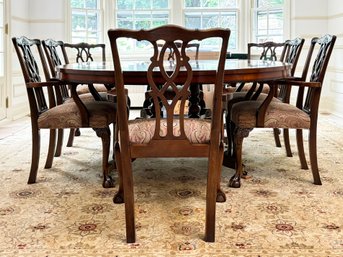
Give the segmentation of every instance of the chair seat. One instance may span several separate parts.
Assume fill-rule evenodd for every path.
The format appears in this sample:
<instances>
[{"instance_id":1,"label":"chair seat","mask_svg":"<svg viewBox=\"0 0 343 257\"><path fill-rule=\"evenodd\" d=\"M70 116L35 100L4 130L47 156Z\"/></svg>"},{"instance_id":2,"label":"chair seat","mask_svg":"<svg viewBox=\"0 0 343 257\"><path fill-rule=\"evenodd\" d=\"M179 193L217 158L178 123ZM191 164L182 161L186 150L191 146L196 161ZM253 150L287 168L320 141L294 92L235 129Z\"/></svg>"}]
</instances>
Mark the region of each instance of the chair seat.
<instances>
[{"instance_id":1,"label":"chair seat","mask_svg":"<svg viewBox=\"0 0 343 257\"><path fill-rule=\"evenodd\" d=\"M204 144L209 143L210 138L211 126L211 120L203 119L185 119L185 133L190 143L195 144ZM131 143L136 144L145 144L150 142L154 134L155 130L155 119L138 119L134 120L129 120L129 139ZM167 133L167 126L166 119L162 119L160 129L160 135L164 137ZM179 120L175 119L173 126L173 131L174 135L180 135L180 127Z\"/></svg>"},{"instance_id":2,"label":"chair seat","mask_svg":"<svg viewBox=\"0 0 343 257\"><path fill-rule=\"evenodd\" d=\"M266 111L265 118L264 127L269 128L310 128L310 118L308 114L303 111L292 105L275 100L270 103ZM252 128L256 127L256 114L258 109L262 102L260 99L256 101L245 101L236 103L232 106L231 113L231 118L234 123L241 128Z\"/></svg>"},{"instance_id":3,"label":"chair seat","mask_svg":"<svg viewBox=\"0 0 343 257\"><path fill-rule=\"evenodd\" d=\"M77 106L74 102L70 102L54 107L43 113L42 113L38 119L38 126L41 128L48 128L52 129L65 128L77 128L84 127L82 124L80 114ZM88 102L84 102L89 114L89 127L98 128L103 128L116 121L116 108L114 103L102 101L92 101Z\"/></svg>"},{"instance_id":4,"label":"chair seat","mask_svg":"<svg viewBox=\"0 0 343 257\"><path fill-rule=\"evenodd\" d=\"M78 95L80 99L84 102L86 102L95 101L94 96L90 93L83 93L85 94ZM100 96L103 101L107 101L107 95L109 95L105 92L99 92L99 94ZM69 98L63 103L67 104L65 103L72 103L75 101L71 98Z\"/></svg>"},{"instance_id":5,"label":"chair seat","mask_svg":"<svg viewBox=\"0 0 343 257\"><path fill-rule=\"evenodd\" d=\"M79 95L82 94L90 93L88 86L89 85L78 85L77 90L77 92ZM108 91L105 85L101 84L93 84L93 85L96 90L96 91L101 92L106 92Z\"/></svg>"}]
</instances>

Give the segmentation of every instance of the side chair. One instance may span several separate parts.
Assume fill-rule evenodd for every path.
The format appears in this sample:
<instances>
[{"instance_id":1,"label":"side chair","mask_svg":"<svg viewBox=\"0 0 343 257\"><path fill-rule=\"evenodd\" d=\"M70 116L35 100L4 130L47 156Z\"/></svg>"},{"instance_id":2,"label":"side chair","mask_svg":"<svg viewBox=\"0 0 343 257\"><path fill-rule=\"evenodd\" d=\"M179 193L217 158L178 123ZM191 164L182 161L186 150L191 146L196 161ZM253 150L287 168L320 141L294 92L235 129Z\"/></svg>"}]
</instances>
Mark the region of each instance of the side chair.
<instances>
[{"instance_id":1,"label":"side chair","mask_svg":"<svg viewBox=\"0 0 343 257\"><path fill-rule=\"evenodd\" d=\"M50 73L46 76L48 80L54 80L58 79L57 77L56 68L58 65L67 64L69 63L69 59L63 41L58 41L51 39L45 39L47 40L42 40L42 44L46 57L50 69ZM81 92L77 90L79 97L82 101L102 101L107 99L107 92L98 92L96 93L84 92L84 88ZM64 104L74 100L71 97L70 91L67 85L61 85L62 100ZM55 156L60 156L63 142L63 130L58 130L58 139ZM73 127L70 131L67 143L67 147L71 147L73 145L74 135L79 136L80 132L78 128L73 130ZM97 90L92 85L91 86L92 89ZM77 87L80 88L84 86L80 85Z\"/></svg>"},{"instance_id":2,"label":"side chair","mask_svg":"<svg viewBox=\"0 0 343 257\"><path fill-rule=\"evenodd\" d=\"M174 25L166 25L150 30L140 30L112 29L108 31L114 64L115 72L115 82L117 90L118 102L117 111L118 140L115 144L115 151L119 177L119 188L114 198L115 203L125 203L126 230L126 239L128 243L136 242L133 177L131 161L136 158L187 157L202 157L208 159L206 209L205 242L215 242L215 222L216 200L225 201L225 195L220 189L220 182L223 153L223 122L222 99L225 59L230 33L228 29L191 30ZM127 120L126 106L123 76L118 41L129 39L146 42L151 46L152 50L146 72L147 80L150 87L156 114L155 118ZM189 96L189 91L192 81L196 81L196 75L192 68L189 57L186 50L187 44L194 40L200 41L208 38L216 38L220 39L218 64L216 72L213 72L213 83L215 87L213 99L214 106L211 119L204 119L188 118L183 111ZM170 47L174 50L175 59L173 68L166 63L163 57ZM171 100L167 100L165 93L170 90L174 91L176 96ZM166 118L161 117L160 102L166 110ZM174 115L174 110L181 101L180 115ZM178 48L175 42L182 40L182 47ZM164 44L162 48L158 47L159 40L163 40ZM182 88L177 86L182 84Z\"/></svg>"},{"instance_id":3,"label":"side chair","mask_svg":"<svg viewBox=\"0 0 343 257\"><path fill-rule=\"evenodd\" d=\"M103 188L114 187L114 182L109 173L109 160L111 134L109 125L116 123L116 107L114 103L102 101L82 102L77 96L75 87L72 87L72 95L74 100L67 104L63 104L61 89L64 85L61 81L55 80L42 81L37 60L41 61L45 76L49 73L41 43L39 39L29 39L25 37L13 37L12 41L22 70L29 102L30 110L32 133L32 157L30 173L28 183L35 183L38 171L40 152L40 129L49 129L50 132L49 147L45 168L51 168L52 166L55 149L56 139L56 130L68 128L92 128L102 140L102 156Z\"/></svg>"},{"instance_id":4,"label":"side chair","mask_svg":"<svg viewBox=\"0 0 343 257\"><path fill-rule=\"evenodd\" d=\"M321 181L318 168L317 153L317 127L318 111L321 92L326 71L336 39L336 35L326 35L320 38L316 37L312 39L305 64L302 78L289 79L278 81L278 85L285 85L289 91L290 87L298 89L296 103L295 105L288 102L276 101L272 101L268 104L265 100L258 99L239 102L232 105L231 112L231 130L233 134L234 155L236 159L236 171L230 180L229 186L237 188L241 186L240 179L242 175L243 168L242 161L242 151L243 139L248 136L250 131L254 128L273 128L296 129L296 140L302 169L308 169L303 146L303 129L309 130L308 140L309 144L309 154L312 173L315 185L321 185ZM317 54L313 63L312 70L308 81L303 80L307 73L314 50L318 50Z\"/></svg>"},{"instance_id":5,"label":"side chair","mask_svg":"<svg viewBox=\"0 0 343 257\"><path fill-rule=\"evenodd\" d=\"M270 59L277 60L293 64L292 65L290 76L294 76L299 58L305 41L305 39L299 38L294 38L296 39L287 40L283 43L278 43L268 42L268 44L257 44L249 43L248 59L251 55L251 48L261 46L263 55L264 54L270 53ZM232 147L233 141L232 141L231 118L231 110L233 105L238 102L257 99L262 100L266 99L269 91L269 86L262 83L256 88L258 83L255 81L248 91L244 90L244 86L240 85L242 91L237 91L230 94L226 104L226 119L227 141L228 149L226 154L232 155ZM291 92L291 88L286 85L278 85L273 101L279 101L289 103L289 100ZM284 129L283 132L285 147L287 156L291 157L292 155L290 145L288 129ZM279 137L280 131L278 128L274 128L273 131L276 147L281 147L281 143ZM276 47L282 47L283 49L279 58L276 56ZM260 58L264 58L261 54ZM306 73L302 76L306 77Z\"/></svg>"}]
</instances>

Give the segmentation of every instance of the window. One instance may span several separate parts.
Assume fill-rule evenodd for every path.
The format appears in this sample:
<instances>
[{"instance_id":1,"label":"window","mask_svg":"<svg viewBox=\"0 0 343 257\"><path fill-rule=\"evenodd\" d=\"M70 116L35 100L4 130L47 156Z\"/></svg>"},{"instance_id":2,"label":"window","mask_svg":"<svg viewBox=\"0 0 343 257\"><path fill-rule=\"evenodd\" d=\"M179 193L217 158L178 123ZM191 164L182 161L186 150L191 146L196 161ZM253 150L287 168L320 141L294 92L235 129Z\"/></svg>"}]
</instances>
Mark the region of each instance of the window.
<instances>
[{"instance_id":1,"label":"window","mask_svg":"<svg viewBox=\"0 0 343 257\"><path fill-rule=\"evenodd\" d=\"M133 29L146 29L155 27L166 24L177 24L185 26L189 28L201 28L222 27L231 29L231 33L229 45L229 51L235 52L246 51L246 42L263 42L268 40L279 41L283 41L285 32L285 6L290 0L253 0L249 1L245 0L69 0L68 3L70 9L71 29L71 37L70 41L75 42L85 41L91 43L101 43L107 40L106 29L115 27ZM131 54L133 50L144 49L144 45L138 46L131 45L130 42L123 42L123 47L127 49ZM209 46L217 44L215 42L208 42Z\"/></svg>"},{"instance_id":2,"label":"window","mask_svg":"<svg viewBox=\"0 0 343 257\"><path fill-rule=\"evenodd\" d=\"M184 25L189 28L210 28L217 27L230 28L231 30L229 49L237 49L237 38L238 16L238 9L239 11L237 0L215 0L211 1L205 0L185 0L184 5Z\"/></svg>"},{"instance_id":3,"label":"window","mask_svg":"<svg viewBox=\"0 0 343 257\"><path fill-rule=\"evenodd\" d=\"M284 13L285 0L254 0L254 15L253 24L254 22L253 29L254 27L253 34L253 41L259 43L269 41L281 42L284 41L284 19L285 11Z\"/></svg>"},{"instance_id":4,"label":"window","mask_svg":"<svg viewBox=\"0 0 343 257\"><path fill-rule=\"evenodd\" d=\"M102 32L102 15L101 0L70 0L71 14L71 25L72 29L71 38L73 43L85 42L92 43L101 43L103 37Z\"/></svg>"}]
</instances>

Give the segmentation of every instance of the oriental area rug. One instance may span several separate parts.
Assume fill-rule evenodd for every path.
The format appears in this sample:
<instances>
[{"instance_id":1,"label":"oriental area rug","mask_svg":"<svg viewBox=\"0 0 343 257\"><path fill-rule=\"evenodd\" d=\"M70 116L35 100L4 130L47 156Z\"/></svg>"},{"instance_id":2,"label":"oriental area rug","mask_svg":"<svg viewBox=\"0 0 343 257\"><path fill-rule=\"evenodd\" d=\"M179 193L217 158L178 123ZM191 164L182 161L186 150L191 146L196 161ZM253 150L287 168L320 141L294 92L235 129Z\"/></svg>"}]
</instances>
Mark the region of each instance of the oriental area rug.
<instances>
[{"instance_id":1,"label":"oriental area rug","mask_svg":"<svg viewBox=\"0 0 343 257\"><path fill-rule=\"evenodd\" d=\"M293 157L286 157L284 147L276 148L271 130L255 129L244 142L243 149L244 164L249 176L243 180L240 189L229 188L227 184L235 170L226 167L222 168L222 185L228 200L224 203L217 203L216 222L216 243L204 243L205 204L207 160L182 158L174 159L138 159L133 162L137 240L135 244L127 244L125 238L124 205L114 205L112 198L118 188L102 189L101 162L101 141L92 130L82 129L81 136L75 138L73 147L63 147L62 156L55 158L52 169L43 169L47 152L48 132L42 131L41 156L37 184L27 184L31 158L31 132L29 119L25 120L23 128L0 140L0 196L0 256L120 256L252 256L256 257L283 256L316 256L320 257L343 256L343 127L330 115L321 114L319 118L318 155L320 172L323 185L319 186L314 185L311 170L301 170L293 131L291 131ZM113 176L117 181L118 175L113 170Z\"/></svg>"}]
</instances>

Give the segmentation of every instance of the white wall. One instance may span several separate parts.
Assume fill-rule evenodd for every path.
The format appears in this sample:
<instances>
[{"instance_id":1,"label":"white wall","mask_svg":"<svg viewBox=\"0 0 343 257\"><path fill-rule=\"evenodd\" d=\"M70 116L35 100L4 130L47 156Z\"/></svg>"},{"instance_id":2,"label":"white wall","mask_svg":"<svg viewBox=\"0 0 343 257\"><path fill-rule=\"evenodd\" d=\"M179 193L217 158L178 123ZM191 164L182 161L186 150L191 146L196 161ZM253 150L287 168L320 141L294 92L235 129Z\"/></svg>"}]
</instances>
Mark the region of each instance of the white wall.
<instances>
[{"instance_id":1,"label":"white wall","mask_svg":"<svg viewBox=\"0 0 343 257\"><path fill-rule=\"evenodd\" d=\"M343 61L341 61L342 51L342 34L341 29L343 25L343 6L341 0L330 0L326 1L318 0L291 0L291 31L292 37L300 36L306 39L304 48L298 66L298 71L301 71L305 60L309 44L312 37L321 36L328 33L337 35L337 39L327 71L323 86L320 107L320 112L326 112L333 113L339 116L343 117L343 104L341 100L343 96Z\"/></svg>"}]
</instances>

